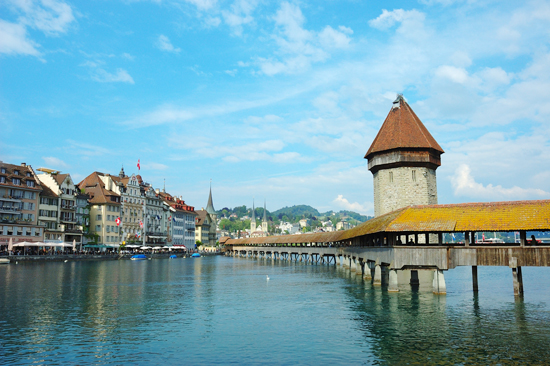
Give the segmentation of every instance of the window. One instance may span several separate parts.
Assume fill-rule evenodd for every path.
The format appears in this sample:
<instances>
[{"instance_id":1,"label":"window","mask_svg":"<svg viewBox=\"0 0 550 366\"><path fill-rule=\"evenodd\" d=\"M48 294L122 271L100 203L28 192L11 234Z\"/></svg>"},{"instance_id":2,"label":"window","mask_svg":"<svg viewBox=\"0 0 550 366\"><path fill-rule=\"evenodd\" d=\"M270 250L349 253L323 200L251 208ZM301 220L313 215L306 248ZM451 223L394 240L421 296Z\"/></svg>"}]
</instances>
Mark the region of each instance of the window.
<instances>
[{"instance_id":1,"label":"window","mask_svg":"<svg viewBox=\"0 0 550 366\"><path fill-rule=\"evenodd\" d=\"M2 171L0 172L6 174L7 170L6 172L6 168L2 167L0 171Z\"/></svg>"},{"instance_id":2,"label":"window","mask_svg":"<svg viewBox=\"0 0 550 366\"><path fill-rule=\"evenodd\" d=\"M15 185L19 185L21 184L21 180L18 178L12 178L12 183Z\"/></svg>"},{"instance_id":3,"label":"window","mask_svg":"<svg viewBox=\"0 0 550 366\"><path fill-rule=\"evenodd\" d=\"M96 232L97 232L101 231L101 225L96 225Z\"/></svg>"},{"instance_id":4,"label":"window","mask_svg":"<svg viewBox=\"0 0 550 366\"><path fill-rule=\"evenodd\" d=\"M412 180L415 181L416 181L416 170L412 170Z\"/></svg>"},{"instance_id":5,"label":"window","mask_svg":"<svg viewBox=\"0 0 550 366\"><path fill-rule=\"evenodd\" d=\"M0 183L6 183L6 177L2 176L0 178Z\"/></svg>"},{"instance_id":6,"label":"window","mask_svg":"<svg viewBox=\"0 0 550 366\"><path fill-rule=\"evenodd\" d=\"M393 182L393 172L389 172L389 181L392 182Z\"/></svg>"},{"instance_id":7,"label":"window","mask_svg":"<svg viewBox=\"0 0 550 366\"><path fill-rule=\"evenodd\" d=\"M14 170L13 174L15 175L19 175L19 171L18 170Z\"/></svg>"},{"instance_id":8,"label":"window","mask_svg":"<svg viewBox=\"0 0 550 366\"><path fill-rule=\"evenodd\" d=\"M96 218L96 220L102 220L102 215L100 214L98 214Z\"/></svg>"}]
</instances>

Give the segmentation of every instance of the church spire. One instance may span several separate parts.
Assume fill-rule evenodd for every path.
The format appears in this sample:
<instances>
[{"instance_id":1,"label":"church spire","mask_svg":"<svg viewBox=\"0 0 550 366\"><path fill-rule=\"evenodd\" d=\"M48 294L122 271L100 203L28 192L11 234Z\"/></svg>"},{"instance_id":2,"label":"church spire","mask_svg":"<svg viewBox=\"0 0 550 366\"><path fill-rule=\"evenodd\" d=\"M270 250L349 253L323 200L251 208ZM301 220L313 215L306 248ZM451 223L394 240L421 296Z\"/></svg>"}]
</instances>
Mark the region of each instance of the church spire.
<instances>
[{"instance_id":1,"label":"church spire","mask_svg":"<svg viewBox=\"0 0 550 366\"><path fill-rule=\"evenodd\" d=\"M119 177L122 178L126 177L125 176L125 173L123 167L123 166L122 164L121 171L119 173Z\"/></svg>"},{"instance_id":2,"label":"church spire","mask_svg":"<svg viewBox=\"0 0 550 366\"><path fill-rule=\"evenodd\" d=\"M267 222L266 211L266 203L264 199L264 209L263 222Z\"/></svg>"},{"instance_id":3,"label":"church spire","mask_svg":"<svg viewBox=\"0 0 550 366\"><path fill-rule=\"evenodd\" d=\"M216 214L213 204L212 196L211 181L210 184L210 191L207 205L206 210L209 214Z\"/></svg>"},{"instance_id":4,"label":"church spire","mask_svg":"<svg viewBox=\"0 0 550 366\"><path fill-rule=\"evenodd\" d=\"M254 198L253 201L252 214L250 227L251 229L251 233L255 232L256 230L256 222L255 213Z\"/></svg>"}]
</instances>

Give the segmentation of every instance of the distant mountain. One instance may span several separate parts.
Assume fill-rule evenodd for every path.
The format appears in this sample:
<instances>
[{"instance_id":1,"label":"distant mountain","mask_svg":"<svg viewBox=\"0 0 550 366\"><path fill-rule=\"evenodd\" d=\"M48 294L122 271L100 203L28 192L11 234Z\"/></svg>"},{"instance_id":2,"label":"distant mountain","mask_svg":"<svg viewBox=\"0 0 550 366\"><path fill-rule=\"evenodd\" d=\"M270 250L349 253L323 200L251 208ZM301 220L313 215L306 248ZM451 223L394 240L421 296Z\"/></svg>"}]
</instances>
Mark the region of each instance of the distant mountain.
<instances>
[{"instance_id":1,"label":"distant mountain","mask_svg":"<svg viewBox=\"0 0 550 366\"><path fill-rule=\"evenodd\" d=\"M294 218L309 218L321 216L318 210L308 205L296 205L291 207L285 207L275 211L271 212L271 216L274 218L282 219L283 216L287 216L291 220Z\"/></svg>"},{"instance_id":2,"label":"distant mountain","mask_svg":"<svg viewBox=\"0 0 550 366\"><path fill-rule=\"evenodd\" d=\"M267 211L268 220L277 223L282 220L294 223L303 218L318 220L322 219L324 220L339 221L342 219L347 219L352 221L365 222L373 217L360 214L352 211L343 210L338 212L330 211L325 213L321 213L316 209L308 205L295 205L290 207L284 207L273 212ZM226 207L218 212L219 217L223 216L228 217L232 214L236 214L238 218L240 218L246 215L251 216L251 210L243 205L232 209ZM263 207L256 207L256 219L261 220L263 216Z\"/></svg>"}]
</instances>

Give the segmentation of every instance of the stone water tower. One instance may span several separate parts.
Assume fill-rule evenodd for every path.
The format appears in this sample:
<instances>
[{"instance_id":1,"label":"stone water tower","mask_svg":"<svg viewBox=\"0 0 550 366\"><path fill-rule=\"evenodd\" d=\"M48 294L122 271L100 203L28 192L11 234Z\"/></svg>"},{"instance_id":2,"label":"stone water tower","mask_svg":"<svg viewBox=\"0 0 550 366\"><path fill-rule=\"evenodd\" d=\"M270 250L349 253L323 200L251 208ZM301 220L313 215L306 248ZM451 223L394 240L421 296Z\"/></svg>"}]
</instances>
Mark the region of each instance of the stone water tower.
<instances>
[{"instance_id":1,"label":"stone water tower","mask_svg":"<svg viewBox=\"0 0 550 366\"><path fill-rule=\"evenodd\" d=\"M436 169L441 165L440 155L444 152L408 104L401 94L399 94L376 137L365 156L368 161L368 169L373 173L375 216L379 216L403 207L413 205L429 205L438 203L437 194Z\"/></svg>"}]
</instances>

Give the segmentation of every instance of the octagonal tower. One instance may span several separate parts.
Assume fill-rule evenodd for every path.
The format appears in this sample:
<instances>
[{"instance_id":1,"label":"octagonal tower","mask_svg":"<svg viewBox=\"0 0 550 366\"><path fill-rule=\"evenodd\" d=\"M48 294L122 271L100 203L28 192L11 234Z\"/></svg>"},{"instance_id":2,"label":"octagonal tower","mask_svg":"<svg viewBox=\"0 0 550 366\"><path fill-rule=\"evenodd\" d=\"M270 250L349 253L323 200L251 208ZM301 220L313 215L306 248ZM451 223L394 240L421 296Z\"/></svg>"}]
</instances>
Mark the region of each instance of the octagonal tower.
<instances>
[{"instance_id":1,"label":"octagonal tower","mask_svg":"<svg viewBox=\"0 0 550 366\"><path fill-rule=\"evenodd\" d=\"M442 164L440 157L444 152L408 104L401 94L399 94L376 137L365 156L368 161L368 168L373 173L374 187L374 194L375 216L379 216L403 207L411 205L425 205L438 203L437 194L436 169Z\"/></svg>"}]
</instances>

